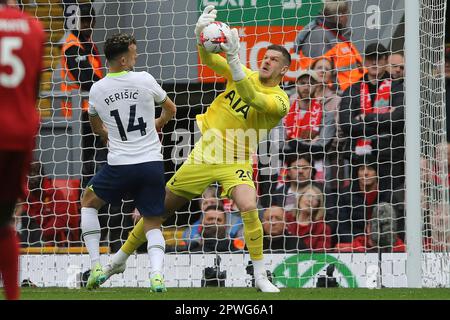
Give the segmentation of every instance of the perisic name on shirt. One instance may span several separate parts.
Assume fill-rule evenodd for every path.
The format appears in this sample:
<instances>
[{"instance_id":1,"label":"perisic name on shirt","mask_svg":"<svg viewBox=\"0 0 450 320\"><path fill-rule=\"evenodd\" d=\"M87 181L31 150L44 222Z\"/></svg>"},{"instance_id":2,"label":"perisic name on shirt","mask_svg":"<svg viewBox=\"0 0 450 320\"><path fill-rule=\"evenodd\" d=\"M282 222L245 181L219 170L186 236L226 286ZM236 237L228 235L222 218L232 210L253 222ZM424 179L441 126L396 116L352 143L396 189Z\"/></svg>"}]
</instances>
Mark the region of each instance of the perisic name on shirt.
<instances>
[{"instance_id":1,"label":"perisic name on shirt","mask_svg":"<svg viewBox=\"0 0 450 320\"><path fill-rule=\"evenodd\" d=\"M137 100L138 98L139 91L137 90L135 91L126 90L118 92L110 95L104 99L105 103L109 106L112 103L121 100Z\"/></svg>"}]
</instances>

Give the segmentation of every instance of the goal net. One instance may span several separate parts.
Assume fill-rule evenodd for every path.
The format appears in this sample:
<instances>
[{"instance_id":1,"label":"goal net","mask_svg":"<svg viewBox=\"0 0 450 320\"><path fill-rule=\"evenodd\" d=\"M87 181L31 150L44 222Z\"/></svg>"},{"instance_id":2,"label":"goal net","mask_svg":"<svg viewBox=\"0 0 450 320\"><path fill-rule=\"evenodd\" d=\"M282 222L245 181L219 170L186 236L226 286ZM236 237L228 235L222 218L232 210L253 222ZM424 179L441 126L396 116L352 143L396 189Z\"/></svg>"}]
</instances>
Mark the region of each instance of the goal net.
<instances>
[{"instance_id":1,"label":"goal net","mask_svg":"<svg viewBox=\"0 0 450 320\"><path fill-rule=\"evenodd\" d=\"M143 1L21 0L22 9L39 18L46 29L47 39L38 107L42 120L29 179L27 197L21 200L16 209L16 227L21 240L21 281L27 279L39 286L81 286L90 265L80 228L80 196L88 181L106 162L106 150L90 131L84 106L91 83L107 74L103 46L107 38L118 32L133 33L137 40L138 56L135 71L147 71L160 83L177 106L177 115L160 134L167 181L182 164L201 135L194 116L205 112L216 97L227 90L225 81L199 60L193 28L202 10L212 3L218 11L217 19L239 30L241 63L257 71L269 44L281 44L291 53L292 63L281 84L290 100L289 112L259 145L253 156L253 172L248 174L255 182L260 219L263 223L265 262L274 283L281 287L315 287L326 286L357 287L407 287L406 220L405 167L408 160L405 150L405 112L420 112L421 180L422 242L422 286L450 286L448 253L450 240L444 77L445 0L420 0L420 111L405 106L405 80L410 66L405 65L405 0L324 1L320 0L151 0ZM163 232L166 242L165 278L168 287L216 285L243 287L252 286L251 265L243 234L243 223L239 210L231 199L221 197L222 185L214 183L164 223ZM100 210L102 264L106 264L114 253L118 251L139 218L132 199L127 198L118 206L107 205ZM89 15L95 14L92 38L99 51L89 44L82 43L72 60L76 62L76 79L68 74L62 59L69 37L80 37L80 9L89 5ZM148 260L144 244L128 260L126 272L111 278L104 286L148 286ZM229 95L230 107L239 119L245 119L248 110ZM101 61L101 73L88 70L81 66L95 56Z\"/></svg>"}]
</instances>

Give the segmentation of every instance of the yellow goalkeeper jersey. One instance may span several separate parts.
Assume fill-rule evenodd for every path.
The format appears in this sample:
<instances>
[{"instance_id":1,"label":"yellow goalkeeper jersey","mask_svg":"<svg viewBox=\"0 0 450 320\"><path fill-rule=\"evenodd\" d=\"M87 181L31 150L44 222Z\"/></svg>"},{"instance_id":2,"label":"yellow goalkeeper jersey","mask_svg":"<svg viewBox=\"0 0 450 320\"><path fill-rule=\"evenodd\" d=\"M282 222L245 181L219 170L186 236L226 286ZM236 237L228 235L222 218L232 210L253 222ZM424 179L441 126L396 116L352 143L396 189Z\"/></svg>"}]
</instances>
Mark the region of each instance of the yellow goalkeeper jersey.
<instances>
[{"instance_id":1,"label":"yellow goalkeeper jersey","mask_svg":"<svg viewBox=\"0 0 450 320\"><path fill-rule=\"evenodd\" d=\"M203 48L199 46L199 51L202 62L227 79L226 90L216 98L205 113L197 116L197 120L202 136L201 140L196 144L196 149L201 148L201 155L204 161L211 163L250 161L252 153L256 151L259 142L267 136L271 129L277 125L288 112L289 100L287 95L279 86L271 87L264 86L259 79L259 72L250 70L242 65L247 77L238 82L233 81L228 64L222 56L206 52Z\"/></svg>"}]
</instances>

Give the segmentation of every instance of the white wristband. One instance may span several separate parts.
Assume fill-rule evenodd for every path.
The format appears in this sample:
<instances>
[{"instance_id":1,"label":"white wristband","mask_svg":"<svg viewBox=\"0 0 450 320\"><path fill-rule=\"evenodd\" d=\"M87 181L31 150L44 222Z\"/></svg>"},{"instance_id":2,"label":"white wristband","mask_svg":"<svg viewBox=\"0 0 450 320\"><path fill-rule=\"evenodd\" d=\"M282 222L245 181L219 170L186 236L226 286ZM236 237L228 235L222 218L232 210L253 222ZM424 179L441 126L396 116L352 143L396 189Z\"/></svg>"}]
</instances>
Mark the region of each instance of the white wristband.
<instances>
[{"instance_id":1,"label":"white wristband","mask_svg":"<svg viewBox=\"0 0 450 320\"><path fill-rule=\"evenodd\" d=\"M243 69L240 61L238 55L236 55L231 57L229 56L227 57L229 66L230 66L232 77L234 81L239 81L245 78L245 73Z\"/></svg>"}]
</instances>

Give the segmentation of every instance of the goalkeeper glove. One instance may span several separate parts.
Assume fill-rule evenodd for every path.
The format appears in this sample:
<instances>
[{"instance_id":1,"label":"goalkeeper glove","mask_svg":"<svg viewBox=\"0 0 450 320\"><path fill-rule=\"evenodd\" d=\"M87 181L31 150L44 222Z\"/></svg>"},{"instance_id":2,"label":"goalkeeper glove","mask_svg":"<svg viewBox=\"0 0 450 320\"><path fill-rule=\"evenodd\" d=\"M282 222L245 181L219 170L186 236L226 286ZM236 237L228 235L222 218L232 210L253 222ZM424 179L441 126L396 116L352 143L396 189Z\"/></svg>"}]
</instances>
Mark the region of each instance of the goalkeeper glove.
<instances>
[{"instance_id":1,"label":"goalkeeper glove","mask_svg":"<svg viewBox=\"0 0 450 320\"><path fill-rule=\"evenodd\" d=\"M203 29L211 23L214 22L217 16L217 10L215 10L213 5L208 5L200 16L196 24L195 29L195 34L197 39L197 43L200 44L200 39Z\"/></svg>"},{"instance_id":2,"label":"goalkeeper glove","mask_svg":"<svg viewBox=\"0 0 450 320\"><path fill-rule=\"evenodd\" d=\"M239 81L245 78L245 73L240 62L239 57L239 53L240 47L238 31L237 29L231 29L230 33L226 34L227 39L227 43L220 43L222 50L226 52L227 60L231 70L232 76L234 81Z\"/></svg>"}]
</instances>

